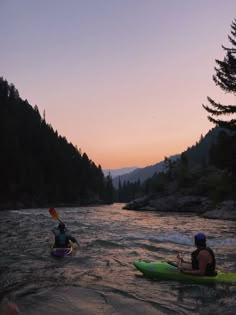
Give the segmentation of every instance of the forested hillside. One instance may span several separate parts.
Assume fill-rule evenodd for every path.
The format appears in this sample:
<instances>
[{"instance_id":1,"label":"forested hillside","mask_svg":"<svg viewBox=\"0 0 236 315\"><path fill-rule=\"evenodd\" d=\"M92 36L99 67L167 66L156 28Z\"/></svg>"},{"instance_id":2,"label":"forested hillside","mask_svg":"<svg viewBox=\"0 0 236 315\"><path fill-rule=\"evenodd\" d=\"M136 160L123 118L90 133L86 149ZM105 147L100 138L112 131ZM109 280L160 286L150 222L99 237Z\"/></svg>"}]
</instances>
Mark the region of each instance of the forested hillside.
<instances>
[{"instance_id":1,"label":"forested hillside","mask_svg":"<svg viewBox=\"0 0 236 315\"><path fill-rule=\"evenodd\" d=\"M185 195L203 195L208 197L217 201L229 198L236 198L235 191L236 168L235 149L235 134L228 130L220 127L215 127L204 136L201 136L198 142L180 154L178 159L165 158L163 161L157 164L161 166L159 170L152 173L154 174L144 181L139 179L135 181L129 180L123 181L119 180L117 190L116 198L120 201L126 202L145 195L156 194L172 194L178 192Z\"/></svg>"},{"instance_id":2,"label":"forested hillside","mask_svg":"<svg viewBox=\"0 0 236 315\"><path fill-rule=\"evenodd\" d=\"M86 153L81 153L77 148L67 141L65 137L58 135L51 125L47 124L45 117L42 118L37 107L32 107L27 100L22 100L13 84L9 84L6 79L0 78L0 146L1 150L0 159L0 207L5 208L15 205L15 207L27 207L52 204L62 204L69 203L86 204L94 201L107 202L111 202L112 188L111 179L104 176L100 166L96 166L94 162L90 160Z\"/></svg>"},{"instance_id":3,"label":"forested hillside","mask_svg":"<svg viewBox=\"0 0 236 315\"><path fill-rule=\"evenodd\" d=\"M130 182L121 183L120 180L117 195L117 199L123 201L129 201L138 197L145 195L157 194L162 195L171 195L175 194L204 196L214 203L232 199L236 201L236 121L235 117L236 111L236 104L222 104L207 96L208 104L203 106L207 113L209 121L216 127L209 131L205 137L201 136L200 140L181 154L179 159L175 161L165 157L163 171L157 173L140 185L140 181L130 183ZM216 85L220 87L223 91L234 96L236 95L236 19L234 19L231 25L230 35L228 37L231 47L221 46L225 52L224 60L216 60L215 74L213 75L213 79Z\"/></svg>"}]
</instances>

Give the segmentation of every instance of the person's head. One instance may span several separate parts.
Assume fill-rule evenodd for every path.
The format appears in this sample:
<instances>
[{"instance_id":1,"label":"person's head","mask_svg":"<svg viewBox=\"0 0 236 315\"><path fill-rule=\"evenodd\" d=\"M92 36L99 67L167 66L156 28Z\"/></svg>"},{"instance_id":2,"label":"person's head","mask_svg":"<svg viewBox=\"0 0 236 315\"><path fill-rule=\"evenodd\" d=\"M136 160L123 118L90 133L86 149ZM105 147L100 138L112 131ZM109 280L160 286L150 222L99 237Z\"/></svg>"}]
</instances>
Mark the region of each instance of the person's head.
<instances>
[{"instance_id":1,"label":"person's head","mask_svg":"<svg viewBox=\"0 0 236 315\"><path fill-rule=\"evenodd\" d=\"M58 227L60 231L64 231L65 229L65 224L63 223L59 223Z\"/></svg>"},{"instance_id":2,"label":"person's head","mask_svg":"<svg viewBox=\"0 0 236 315\"><path fill-rule=\"evenodd\" d=\"M201 233L197 233L194 237L196 247L206 247L206 238L205 234Z\"/></svg>"}]
</instances>

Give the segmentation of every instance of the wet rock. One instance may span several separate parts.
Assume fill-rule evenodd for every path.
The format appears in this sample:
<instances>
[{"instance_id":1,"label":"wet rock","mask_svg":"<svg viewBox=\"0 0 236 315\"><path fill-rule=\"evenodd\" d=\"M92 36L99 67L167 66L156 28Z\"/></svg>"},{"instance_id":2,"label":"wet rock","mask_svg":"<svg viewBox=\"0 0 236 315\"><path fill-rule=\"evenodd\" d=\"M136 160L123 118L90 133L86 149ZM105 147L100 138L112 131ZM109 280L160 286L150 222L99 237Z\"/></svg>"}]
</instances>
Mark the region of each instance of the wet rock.
<instances>
[{"instance_id":1,"label":"wet rock","mask_svg":"<svg viewBox=\"0 0 236 315\"><path fill-rule=\"evenodd\" d=\"M182 196L177 199L177 210L178 208L180 212L186 212L203 213L208 210L211 204L211 203L208 198L200 196Z\"/></svg>"},{"instance_id":2,"label":"wet rock","mask_svg":"<svg viewBox=\"0 0 236 315\"><path fill-rule=\"evenodd\" d=\"M207 198L200 196L189 196L177 195L173 195L163 196L156 196L140 198L133 201L124 206L124 209L133 210L151 211L172 212L192 212L201 214L208 210L210 206L210 202Z\"/></svg>"},{"instance_id":3,"label":"wet rock","mask_svg":"<svg viewBox=\"0 0 236 315\"><path fill-rule=\"evenodd\" d=\"M206 218L236 220L236 201L230 200L224 201L219 204L216 208L212 210L212 203L207 197L199 196L186 195L172 194L174 195L162 196L152 196L140 198L132 201L123 207L123 209L131 210L148 211L168 212L195 213L201 215Z\"/></svg>"},{"instance_id":4,"label":"wet rock","mask_svg":"<svg viewBox=\"0 0 236 315\"><path fill-rule=\"evenodd\" d=\"M139 198L132 201L127 204L123 207L123 209L132 210L139 210L143 207L144 207L148 206L149 200L149 198L147 197L142 197L144 198Z\"/></svg>"},{"instance_id":5,"label":"wet rock","mask_svg":"<svg viewBox=\"0 0 236 315\"><path fill-rule=\"evenodd\" d=\"M221 202L216 208L210 211L205 212L203 215L203 217L208 218L217 219L236 220L236 201L231 200L228 200Z\"/></svg>"}]
</instances>

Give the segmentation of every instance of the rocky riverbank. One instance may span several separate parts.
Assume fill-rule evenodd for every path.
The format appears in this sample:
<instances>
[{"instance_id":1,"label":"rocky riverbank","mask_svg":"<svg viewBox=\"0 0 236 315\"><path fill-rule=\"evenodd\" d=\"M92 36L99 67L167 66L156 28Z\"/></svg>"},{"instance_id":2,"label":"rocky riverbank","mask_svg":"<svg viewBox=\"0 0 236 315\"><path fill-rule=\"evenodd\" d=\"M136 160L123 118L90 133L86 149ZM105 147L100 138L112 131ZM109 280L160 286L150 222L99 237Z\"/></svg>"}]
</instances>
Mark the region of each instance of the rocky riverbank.
<instances>
[{"instance_id":1,"label":"rocky riverbank","mask_svg":"<svg viewBox=\"0 0 236 315\"><path fill-rule=\"evenodd\" d=\"M165 196L146 196L142 198L136 199L127 204L122 208L129 210L149 211L168 212L174 212L185 213L189 212L198 214L206 218L232 220L236 220L236 201L232 200L227 200L215 205L207 197L199 196L186 196L175 194L171 195Z\"/></svg>"}]
</instances>

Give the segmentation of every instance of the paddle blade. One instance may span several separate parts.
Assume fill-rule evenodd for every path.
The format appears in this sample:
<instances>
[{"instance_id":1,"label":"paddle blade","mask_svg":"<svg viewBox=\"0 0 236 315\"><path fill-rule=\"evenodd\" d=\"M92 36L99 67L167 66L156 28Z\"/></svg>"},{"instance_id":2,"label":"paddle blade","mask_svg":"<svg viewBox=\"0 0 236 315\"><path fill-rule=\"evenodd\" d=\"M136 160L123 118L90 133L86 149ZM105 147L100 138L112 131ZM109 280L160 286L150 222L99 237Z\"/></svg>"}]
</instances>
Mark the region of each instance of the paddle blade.
<instances>
[{"instance_id":1,"label":"paddle blade","mask_svg":"<svg viewBox=\"0 0 236 315\"><path fill-rule=\"evenodd\" d=\"M57 213L55 209L56 208L49 208L49 212L52 217L52 218L60 220L59 219L58 214Z\"/></svg>"}]
</instances>

